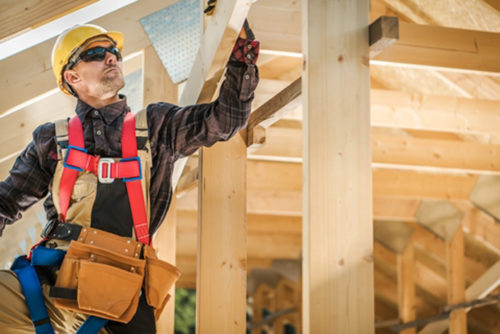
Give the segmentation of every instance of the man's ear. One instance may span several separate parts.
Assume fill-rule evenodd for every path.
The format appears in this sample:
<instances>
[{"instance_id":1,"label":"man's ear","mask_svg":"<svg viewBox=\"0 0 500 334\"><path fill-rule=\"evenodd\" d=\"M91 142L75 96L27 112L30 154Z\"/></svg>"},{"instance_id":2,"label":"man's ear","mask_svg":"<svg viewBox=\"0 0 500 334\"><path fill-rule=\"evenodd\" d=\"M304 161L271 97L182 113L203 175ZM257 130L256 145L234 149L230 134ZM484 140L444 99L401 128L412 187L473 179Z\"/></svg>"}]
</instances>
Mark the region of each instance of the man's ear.
<instances>
[{"instance_id":1,"label":"man's ear","mask_svg":"<svg viewBox=\"0 0 500 334\"><path fill-rule=\"evenodd\" d=\"M81 79L79 75L76 71L69 69L70 70L65 70L63 74L64 79L68 84L73 86L81 81Z\"/></svg>"}]
</instances>

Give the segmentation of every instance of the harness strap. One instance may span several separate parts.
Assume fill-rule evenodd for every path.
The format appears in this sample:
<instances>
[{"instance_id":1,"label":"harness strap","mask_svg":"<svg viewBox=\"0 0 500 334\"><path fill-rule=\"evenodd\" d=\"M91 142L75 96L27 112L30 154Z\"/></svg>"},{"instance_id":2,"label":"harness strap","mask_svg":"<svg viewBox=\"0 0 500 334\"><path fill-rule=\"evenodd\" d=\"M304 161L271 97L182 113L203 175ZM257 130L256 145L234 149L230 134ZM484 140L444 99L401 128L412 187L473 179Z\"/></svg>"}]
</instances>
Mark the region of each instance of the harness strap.
<instances>
[{"instance_id":1,"label":"harness strap","mask_svg":"<svg viewBox=\"0 0 500 334\"><path fill-rule=\"evenodd\" d=\"M143 195L143 191L141 181L137 179L125 181L126 185L131 209L135 232L138 241L151 246L148 223L145 205L145 199ZM135 159L137 156L137 145L135 127L135 115L132 113L127 113L125 116L122 133L122 156L125 161L129 159Z\"/></svg>"},{"instance_id":2,"label":"harness strap","mask_svg":"<svg viewBox=\"0 0 500 334\"><path fill-rule=\"evenodd\" d=\"M86 334L97 333L105 326L108 321L107 319L97 317L93 316L89 316L87 319L77 331L76 334Z\"/></svg>"},{"instance_id":3,"label":"harness strap","mask_svg":"<svg viewBox=\"0 0 500 334\"><path fill-rule=\"evenodd\" d=\"M75 183L78 176L78 170L69 168L64 168L62 173L60 186L59 191L60 217L63 222L66 220L66 215L68 210L72 192ZM77 147L84 151L85 151L83 132L82 125L78 117L79 116L74 116L69 122L69 144L73 147Z\"/></svg>"},{"instance_id":4,"label":"harness strap","mask_svg":"<svg viewBox=\"0 0 500 334\"><path fill-rule=\"evenodd\" d=\"M19 256L15 261L11 268L15 272L20 283L33 324L34 325L36 334L55 334L54 330L51 324L45 303L43 294L37 274L34 268L26 258L25 256Z\"/></svg>"},{"instance_id":5,"label":"harness strap","mask_svg":"<svg viewBox=\"0 0 500 334\"><path fill-rule=\"evenodd\" d=\"M60 266L66 252L62 250L47 248L43 246L39 246L32 250L32 255L31 262L27 260L26 256L21 256L16 259L11 267L16 274L21 285L22 291L25 297L31 319L35 328L35 334L55 334L54 330L50 321L39 279L34 266ZM77 332L79 334L97 334L106 324L109 320L91 316L90 315Z\"/></svg>"},{"instance_id":6,"label":"harness strap","mask_svg":"<svg viewBox=\"0 0 500 334\"><path fill-rule=\"evenodd\" d=\"M134 227L134 230L138 241L150 245L151 243L147 216L141 181L140 165L137 153L137 146L135 122L135 115L129 112L125 116L122 132L122 159L118 164L109 162L110 165L119 166L122 171L133 172L132 177L123 179L126 184ZM69 153L74 153L74 159L80 159L82 163L89 166L94 164L85 156L88 156L87 152L84 147L84 141L82 125L78 117L74 116L69 122L68 128L69 142L69 149L65 160L69 160ZM69 167L65 164L61 178L59 193L59 199L61 220L65 221L66 216L69 205L74 184L78 176L79 170ZM104 168L110 172L104 177L111 177L120 173L116 170ZM139 177L137 177L137 171L139 171Z\"/></svg>"},{"instance_id":7,"label":"harness strap","mask_svg":"<svg viewBox=\"0 0 500 334\"><path fill-rule=\"evenodd\" d=\"M141 168L139 161L134 160L132 161L124 161L116 162L112 159L91 155L75 147L69 146L66 156L65 155L64 167L76 169L80 171L85 170L89 171L98 176L100 180L103 179L128 178L141 177Z\"/></svg>"}]
</instances>

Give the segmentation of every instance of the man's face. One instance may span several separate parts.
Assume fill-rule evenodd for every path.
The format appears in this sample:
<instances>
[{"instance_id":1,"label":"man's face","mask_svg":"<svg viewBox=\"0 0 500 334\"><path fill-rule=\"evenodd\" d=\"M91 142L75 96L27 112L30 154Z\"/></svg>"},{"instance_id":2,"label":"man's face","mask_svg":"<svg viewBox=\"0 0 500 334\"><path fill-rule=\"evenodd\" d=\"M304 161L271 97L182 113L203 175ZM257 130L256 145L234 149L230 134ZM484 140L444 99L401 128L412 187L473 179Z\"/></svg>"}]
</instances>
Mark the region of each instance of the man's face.
<instances>
[{"instance_id":1,"label":"man's face","mask_svg":"<svg viewBox=\"0 0 500 334\"><path fill-rule=\"evenodd\" d=\"M76 91L80 97L86 95L98 98L108 98L117 95L118 91L124 86L124 82L122 70L122 62L117 60L117 57L109 52L106 52L104 60L98 61L98 60L86 62L81 60L70 70L65 71L64 75L66 80ZM114 46L111 42L101 41L97 41L89 45L86 50L97 47L103 47L105 48Z\"/></svg>"}]
</instances>

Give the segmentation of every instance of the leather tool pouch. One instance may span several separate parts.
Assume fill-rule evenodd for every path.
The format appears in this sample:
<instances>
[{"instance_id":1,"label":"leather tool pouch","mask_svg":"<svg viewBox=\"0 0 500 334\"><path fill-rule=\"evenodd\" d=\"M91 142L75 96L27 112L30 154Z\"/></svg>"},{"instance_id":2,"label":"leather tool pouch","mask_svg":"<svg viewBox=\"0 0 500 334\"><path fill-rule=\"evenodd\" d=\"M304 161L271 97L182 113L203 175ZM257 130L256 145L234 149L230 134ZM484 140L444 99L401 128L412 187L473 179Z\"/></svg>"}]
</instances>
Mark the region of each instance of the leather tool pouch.
<instances>
[{"instance_id":1,"label":"leather tool pouch","mask_svg":"<svg viewBox=\"0 0 500 334\"><path fill-rule=\"evenodd\" d=\"M167 294L180 275L180 271L174 266L158 259L153 248L130 239L92 228L84 227L81 232L77 241L71 242L59 271L56 282L51 294L54 298L54 304L58 307L125 323L129 322L136 312L142 287L144 287L147 303L155 309L155 315L157 319L171 296Z\"/></svg>"},{"instance_id":2,"label":"leather tool pouch","mask_svg":"<svg viewBox=\"0 0 500 334\"><path fill-rule=\"evenodd\" d=\"M58 307L86 314L126 323L130 321L134 315L138 305L144 274L145 260L136 259L93 245L72 241L59 271L53 291L57 292L53 303ZM68 294L63 298L56 298L64 293Z\"/></svg>"},{"instance_id":3,"label":"leather tool pouch","mask_svg":"<svg viewBox=\"0 0 500 334\"><path fill-rule=\"evenodd\" d=\"M149 246L145 246L144 251L144 256L146 261L145 276L145 280L144 284L147 303L155 309L155 317L158 318L170 298L169 291L172 288L176 281L180 276L180 271L174 266L164 261L158 259L153 248Z\"/></svg>"}]
</instances>

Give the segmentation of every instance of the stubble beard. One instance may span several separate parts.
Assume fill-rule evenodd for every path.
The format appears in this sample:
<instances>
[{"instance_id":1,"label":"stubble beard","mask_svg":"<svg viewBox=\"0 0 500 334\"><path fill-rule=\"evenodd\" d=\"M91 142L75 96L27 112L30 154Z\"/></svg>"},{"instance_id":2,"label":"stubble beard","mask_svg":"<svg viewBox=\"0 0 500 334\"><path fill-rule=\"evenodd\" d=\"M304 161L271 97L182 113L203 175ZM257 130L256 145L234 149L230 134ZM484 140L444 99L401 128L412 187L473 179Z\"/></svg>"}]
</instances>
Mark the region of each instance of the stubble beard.
<instances>
[{"instance_id":1,"label":"stubble beard","mask_svg":"<svg viewBox=\"0 0 500 334\"><path fill-rule=\"evenodd\" d=\"M118 67L119 74L114 71L109 72L105 73L105 74L100 82L99 88L99 92L101 96L106 97L112 97L118 94L118 93L125 85L122 73Z\"/></svg>"}]
</instances>

